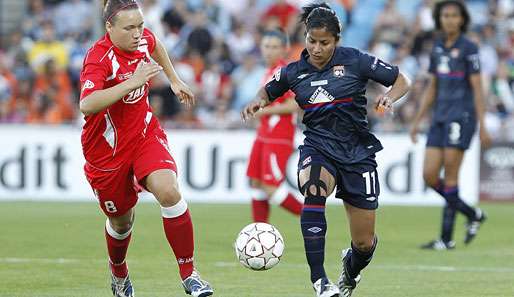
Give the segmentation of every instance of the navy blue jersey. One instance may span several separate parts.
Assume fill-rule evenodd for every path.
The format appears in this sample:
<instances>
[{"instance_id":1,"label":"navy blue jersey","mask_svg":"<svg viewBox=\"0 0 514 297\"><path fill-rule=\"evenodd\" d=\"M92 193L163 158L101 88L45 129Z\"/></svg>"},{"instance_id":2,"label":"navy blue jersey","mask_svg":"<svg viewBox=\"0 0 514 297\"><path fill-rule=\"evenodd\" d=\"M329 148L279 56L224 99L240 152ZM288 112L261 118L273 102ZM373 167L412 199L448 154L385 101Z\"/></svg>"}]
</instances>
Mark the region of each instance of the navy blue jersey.
<instances>
[{"instance_id":1,"label":"navy blue jersey","mask_svg":"<svg viewBox=\"0 0 514 297\"><path fill-rule=\"evenodd\" d=\"M367 118L367 99L365 95L368 78L390 87L395 81L399 72L398 68L353 48L341 47L336 47L334 54L329 63L322 69L318 69L308 62L309 54L304 50L299 61L293 62L277 71L271 81L266 84L265 89L271 101L276 99L290 89L295 93L297 103L305 112L302 122L306 125L305 136L305 145L311 145L327 156L342 164L349 164L358 162L382 149L381 143L370 133Z\"/></svg>"},{"instance_id":2,"label":"navy blue jersey","mask_svg":"<svg viewBox=\"0 0 514 297\"><path fill-rule=\"evenodd\" d=\"M470 82L470 75L480 72L480 67L478 51L477 45L461 35L454 44L454 45L448 48L444 46L444 40L440 39L435 42L431 55L430 61L429 72L435 75L437 83L436 96L432 118L433 122L448 122L466 119L474 121L476 119L475 112L473 91Z\"/></svg>"}]
</instances>

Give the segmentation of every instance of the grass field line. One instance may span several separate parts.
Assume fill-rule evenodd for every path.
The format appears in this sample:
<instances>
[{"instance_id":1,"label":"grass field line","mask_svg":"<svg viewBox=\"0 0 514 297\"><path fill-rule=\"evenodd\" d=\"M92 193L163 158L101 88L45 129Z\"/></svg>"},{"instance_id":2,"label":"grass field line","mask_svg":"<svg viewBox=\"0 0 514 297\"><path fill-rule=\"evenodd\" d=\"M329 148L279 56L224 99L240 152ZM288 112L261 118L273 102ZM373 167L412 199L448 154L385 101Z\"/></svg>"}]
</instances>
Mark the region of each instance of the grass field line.
<instances>
[{"instance_id":1,"label":"grass field line","mask_svg":"<svg viewBox=\"0 0 514 297\"><path fill-rule=\"evenodd\" d=\"M514 268L508 267L464 267L452 266L430 265L410 265L388 264L373 264L367 268L370 269L386 270L407 271L427 271L450 272L482 272L505 273L514 273ZM19 264L74 264L84 262L105 262L105 259L84 259L62 258L29 258L5 257L0 259L0 263ZM238 262L225 262L219 261L214 263L214 266L221 268L226 267L236 267L240 265ZM280 265L289 268L306 268L306 264L294 263L281 263ZM332 265L328 264L324 266L340 266L338 265Z\"/></svg>"},{"instance_id":2,"label":"grass field line","mask_svg":"<svg viewBox=\"0 0 514 297\"><path fill-rule=\"evenodd\" d=\"M504 267L461 267L451 266L429 265L408 265L386 264L371 264L367 269L387 270L389 271L393 270L402 271L426 271L433 272L431 271L446 272L482 272L505 273L514 273L514 268ZM223 267L234 267L239 266L239 263L233 262L215 262L215 266L222 268ZM305 264L291 263L283 263L279 264L288 268L305 268L308 266ZM336 265L324 265L327 267L334 266Z\"/></svg>"},{"instance_id":3,"label":"grass field line","mask_svg":"<svg viewBox=\"0 0 514 297\"><path fill-rule=\"evenodd\" d=\"M388 264L373 264L367 268L369 269L407 271L427 271L450 272L482 272L505 273L514 273L514 268L508 267L464 267L452 266L430 265L410 265ZM5 257L0 259L0 263L19 264L74 264L84 262L105 262L105 259L84 259L62 258L27 258ZM236 267L240 265L238 262L225 262L219 261L214 263L214 266L221 268L226 267ZM294 263L281 263L280 265L289 268L306 268L306 264ZM324 266L337 266L328 264Z\"/></svg>"}]
</instances>

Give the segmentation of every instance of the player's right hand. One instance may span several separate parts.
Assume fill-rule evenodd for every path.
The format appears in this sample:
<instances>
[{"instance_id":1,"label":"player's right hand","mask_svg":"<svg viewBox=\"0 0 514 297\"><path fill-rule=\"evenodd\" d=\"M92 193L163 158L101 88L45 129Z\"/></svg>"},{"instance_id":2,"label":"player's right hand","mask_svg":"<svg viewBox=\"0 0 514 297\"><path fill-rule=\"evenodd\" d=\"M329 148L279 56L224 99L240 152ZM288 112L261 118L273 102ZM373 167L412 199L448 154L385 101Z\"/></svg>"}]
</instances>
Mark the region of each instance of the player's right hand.
<instances>
[{"instance_id":1,"label":"player's right hand","mask_svg":"<svg viewBox=\"0 0 514 297\"><path fill-rule=\"evenodd\" d=\"M134 89L139 87L143 85L159 73L163 69L160 65L153 63L147 63L143 61L140 61L135 71L132 76L129 80L132 82L133 86Z\"/></svg>"},{"instance_id":2,"label":"player's right hand","mask_svg":"<svg viewBox=\"0 0 514 297\"><path fill-rule=\"evenodd\" d=\"M418 126L418 124L413 124L413 125L410 130L409 134L410 134L411 141L415 144L417 143Z\"/></svg>"},{"instance_id":3,"label":"player's right hand","mask_svg":"<svg viewBox=\"0 0 514 297\"><path fill-rule=\"evenodd\" d=\"M241 117L244 122L254 116L256 112L257 112L262 108L264 104L263 104L262 100L254 100L252 101L246 105L241 113Z\"/></svg>"}]
</instances>

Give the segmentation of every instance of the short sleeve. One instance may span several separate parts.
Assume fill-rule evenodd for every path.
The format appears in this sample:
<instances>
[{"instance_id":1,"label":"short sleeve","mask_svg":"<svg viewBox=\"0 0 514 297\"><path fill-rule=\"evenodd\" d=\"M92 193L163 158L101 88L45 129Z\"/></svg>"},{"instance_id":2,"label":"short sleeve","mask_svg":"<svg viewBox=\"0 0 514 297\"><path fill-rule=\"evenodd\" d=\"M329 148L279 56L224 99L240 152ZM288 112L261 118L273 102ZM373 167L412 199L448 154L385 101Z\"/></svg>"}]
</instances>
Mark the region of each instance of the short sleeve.
<instances>
[{"instance_id":1,"label":"short sleeve","mask_svg":"<svg viewBox=\"0 0 514 297\"><path fill-rule=\"evenodd\" d=\"M270 100L273 101L278 98L284 95L290 88L289 83L287 77L287 67L282 67L276 71L269 82L267 82L264 88Z\"/></svg>"},{"instance_id":2,"label":"short sleeve","mask_svg":"<svg viewBox=\"0 0 514 297\"><path fill-rule=\"evenodd\" d=\"M90 62L85 64L81 73L80 78L81 89L80 100L81 100L95 91L104 89L104 85L106 80L108 76L108 71L107 66L101 63L92 63Z\"/></svg>"},{"instance_id":3,"label":"short sleeve","mask_svg":"<svg viewBox=\"0 0 514 297\"><path fill-rule=\"evenodd\" d=\"M387 87L393 85L397 78L399 74L399 70L397 66L394 66L381 60L376 57L364 53L360 53L359 60L360 75L367 79L371 79Z\"/></svg>"},{"instance_id":4,"label":"short sleeve","mask_svg":"<svg viewBox=\"0 0 514 297\"><path fill-rule=\"evenodd\" d=\"M145 38L147 40L148 44L148 48L149 54L152 54L154 51L156 47L156 38L152 31L148 30L150 29L145 28L143 32L143 38Z\"/></svg>"},{"instance_id":5,"label":"short sleeve","mask_svg":"<svg viewBox=\"0 0 514 297\"><path fill-rule=\"evenodd\" d=\"M481 72L480 71L480 60L479 55L478 48L475 44L471 43L466 54L465 61L466 68L466 72L469 74L473 74Z\"/></svg>"}]
</instances>

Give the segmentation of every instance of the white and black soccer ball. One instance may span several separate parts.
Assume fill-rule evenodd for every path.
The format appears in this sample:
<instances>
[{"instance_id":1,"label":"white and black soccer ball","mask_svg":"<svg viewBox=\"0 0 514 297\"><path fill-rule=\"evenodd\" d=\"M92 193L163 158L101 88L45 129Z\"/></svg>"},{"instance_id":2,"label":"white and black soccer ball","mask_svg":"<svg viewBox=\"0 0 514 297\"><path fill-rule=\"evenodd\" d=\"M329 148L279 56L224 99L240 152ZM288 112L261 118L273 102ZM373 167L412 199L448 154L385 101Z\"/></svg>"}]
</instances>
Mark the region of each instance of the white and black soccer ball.
<instances>
[{"instance_id":1,"label":"white and black soccer ball","mask_svg":"<svg viewBox=\"0 0 514 297\"><path fill-rule=\"evenodd\" d=\"M283 238L277 228L272 225L265 223L253 223L243 228L237 237L235 244L236 257L242 265L252 270L267 270L275 266L279 263L285 247Z\"/></svg>"}]
</instances>

